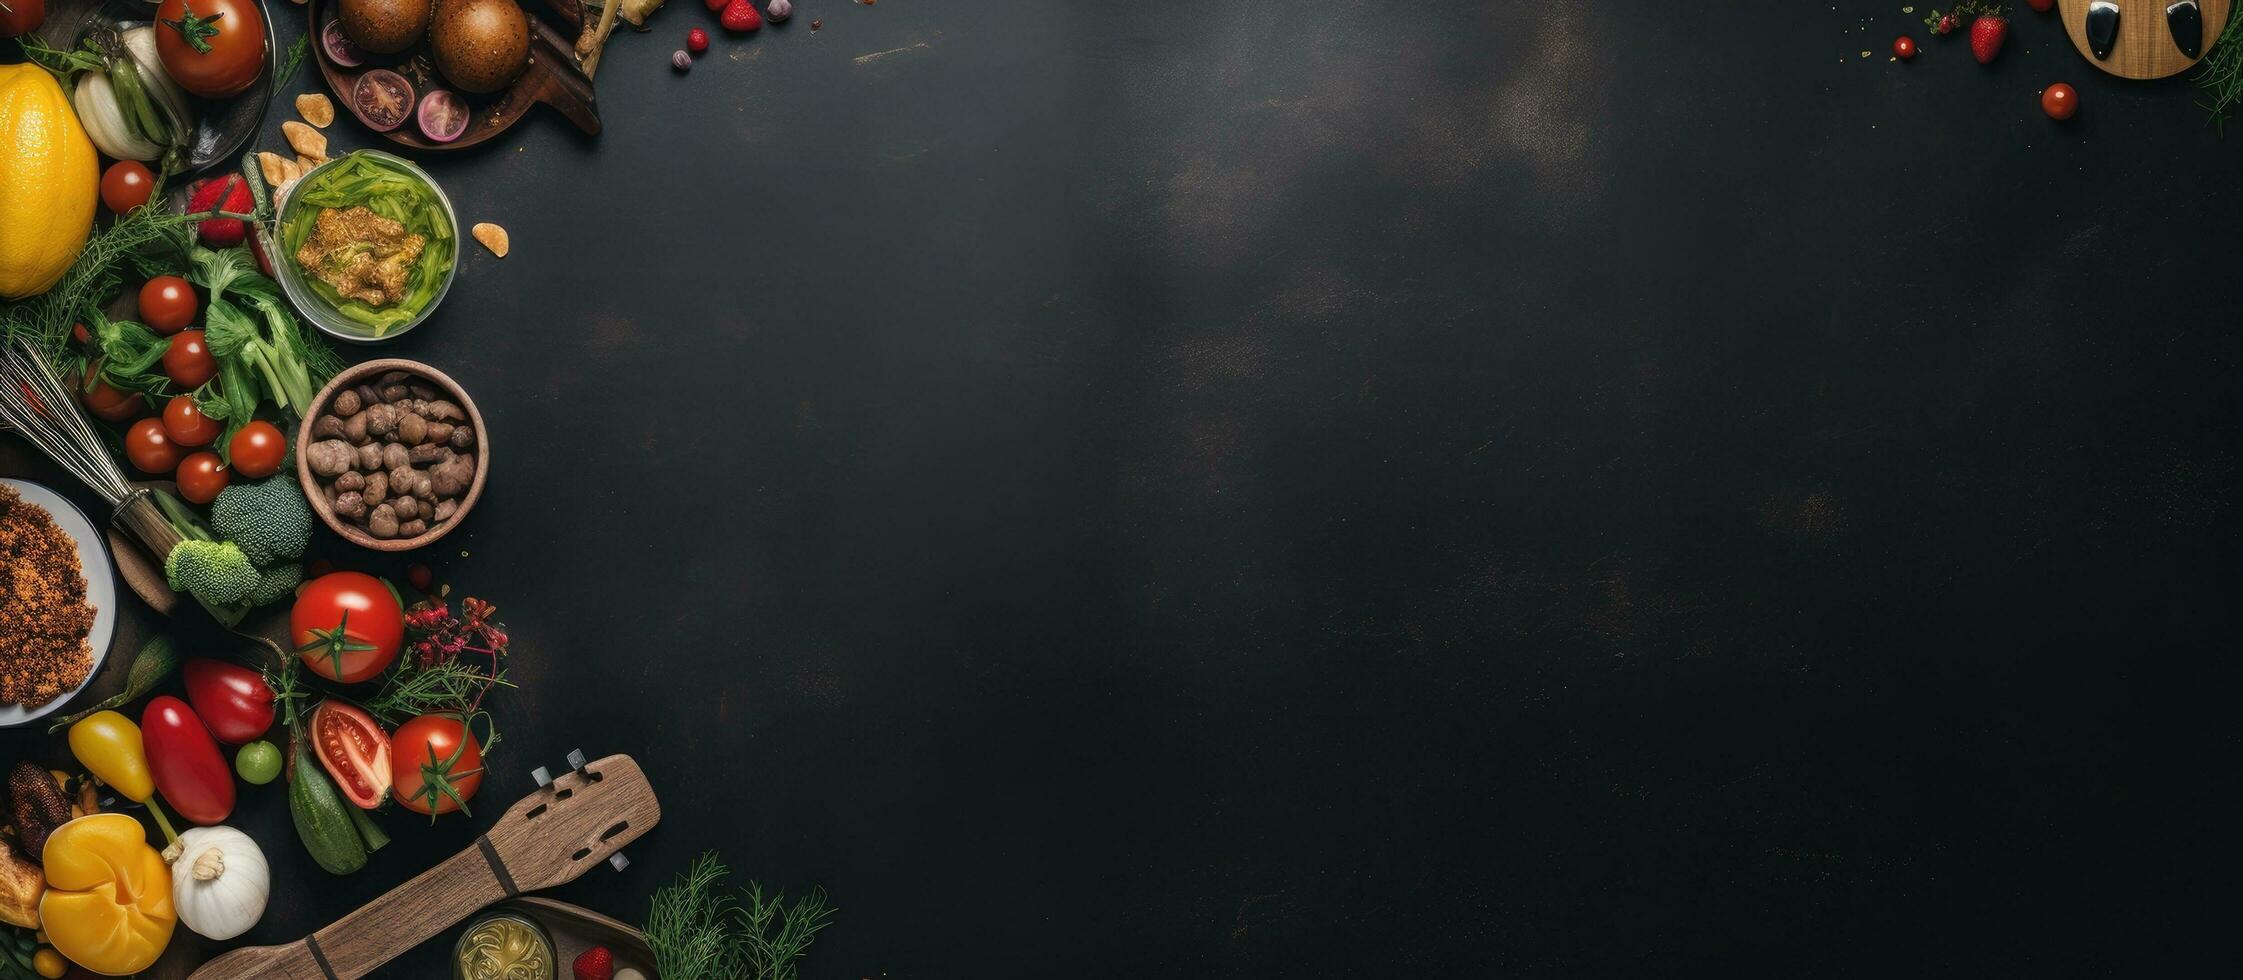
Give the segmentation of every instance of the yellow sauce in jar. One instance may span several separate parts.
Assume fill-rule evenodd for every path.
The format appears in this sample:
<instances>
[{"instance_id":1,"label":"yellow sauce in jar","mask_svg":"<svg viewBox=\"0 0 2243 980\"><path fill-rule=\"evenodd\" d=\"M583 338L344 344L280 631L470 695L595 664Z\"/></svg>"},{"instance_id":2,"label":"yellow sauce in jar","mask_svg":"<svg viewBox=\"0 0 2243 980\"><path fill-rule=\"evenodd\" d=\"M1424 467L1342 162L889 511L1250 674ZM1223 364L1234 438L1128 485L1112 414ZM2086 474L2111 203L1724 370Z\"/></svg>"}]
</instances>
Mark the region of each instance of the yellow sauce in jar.
<instances>
[{"instance_id":1,"label":"yellow sauce in jar","mask_svg":"<svg viewBox=\"0 0 2243 980\"><path fill-rule=\"evenodd\" d=\"M497 912L472 923L455 948L456 977L460 980L551 980L556 976L555 955L551 944L542 930L521 915Z\"/></svg>"}]
</instances>

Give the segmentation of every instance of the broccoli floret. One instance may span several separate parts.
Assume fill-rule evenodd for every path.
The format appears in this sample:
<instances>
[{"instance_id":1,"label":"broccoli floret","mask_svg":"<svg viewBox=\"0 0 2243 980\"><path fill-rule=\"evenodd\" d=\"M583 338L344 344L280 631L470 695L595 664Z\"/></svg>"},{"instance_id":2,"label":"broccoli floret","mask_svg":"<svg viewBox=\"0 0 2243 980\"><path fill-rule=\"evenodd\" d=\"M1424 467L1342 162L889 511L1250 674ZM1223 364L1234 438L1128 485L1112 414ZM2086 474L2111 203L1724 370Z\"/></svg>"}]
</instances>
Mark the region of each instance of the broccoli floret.
<instances>
[{"instance_id":1,"label":"broccoli floret","mask_svg":"<svg viewBox=\"0 0 2243 980\"><path fill-rule=\"evenodd\" d=\"M302 568L291 561L261 570L259 588L249 597L248 605L255 607L267 605L290 597L302 578Z\"/></svg>"},{"instance_id":2,"label":"broccoli floret","mask_svg":"<svg viewBox=\"0 0 2243 980\"><path fill-rule=\"evenodd\" d=\"M259 589L261 576L240 547L231 542L213 542L187 539L173 548L164 563L167 580L173 589L191 593L208 604L223 606L239 605Z\"/></svg>"},{"instance_id":3,"label":"broccoli floret","mask_svg":"<svg viewBox=\"0 0 2243 980\"><path fill-rule=\"evenodd\" d=\"M211 507L212 530L222 538L233 541L253 563L261 566L283 561L292 561L303 553L310 535L312 515L298 482L276 476L258 482L230 485L218 494Z\"/></svg>"}]
</instances>

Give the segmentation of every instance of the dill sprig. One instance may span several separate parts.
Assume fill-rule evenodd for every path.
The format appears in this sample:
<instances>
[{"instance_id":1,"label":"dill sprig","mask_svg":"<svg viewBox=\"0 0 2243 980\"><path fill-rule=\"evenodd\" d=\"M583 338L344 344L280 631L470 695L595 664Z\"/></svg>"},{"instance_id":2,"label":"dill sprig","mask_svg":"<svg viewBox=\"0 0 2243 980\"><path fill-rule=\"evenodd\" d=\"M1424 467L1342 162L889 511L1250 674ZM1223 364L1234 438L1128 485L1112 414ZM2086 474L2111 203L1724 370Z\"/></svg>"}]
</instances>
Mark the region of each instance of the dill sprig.
<instances>
[{"instance_id":1,"label":"dill sprig","mask_svg":"<svg viewBox=\"0 0 2243 980\"><path fill-rule=\"evenodd\" d=\"M176 256L184 254L192 218L145 205L117 219L110 227L96 231L88 239L78 258L55 286L43 294L0 309L0 339L24 339L51 358L59 360L67 344L72 324L106 300L123 282L120 267L159 247Z\"/></svg>"},{"instance_id":2,"label":"dill sprig","mask_svg":"<svg viewBox=\"0 0 2243 980\"><path fill-rule=\"evenodd\" d=\"M2227 22L2214 45L2198 64L2194 80L2208 100L2200 103L2208 113L2207 123L2222 126L2235 107L2243 103L2243 44L2229 43L2239 29L2243 29L2243 4L2231 8Z\"/></svg>"},{"instance_id":3,"label":"dill sprig","mask_svg":"<svg viewBox=\"0 0 2243 980\"><path fill-rule=\"evenodd\" d=\"M396 725L421 715L440 712L472 712L478 708L484 695L493 687L515 687L506 678L502 667L494 675L462 661L443 661L423 666L408 658L401 658L398 667L389 674L383 688L366 706L370 712L388 724Z\"/></svg>"},{"instance_id":4,"label":"dill sprig","mask_svg":"<svg viewBox=\"0 0 2243 980\"><path fill-rule=\"evenodd\" d=\"M655 892L644 932L655 955L656 972L666 980L795 980L798 961L835 914L821 888L790 904L782 893L766 897L759 884L752 881L737 893L722 887L730 872L714 852L705 852L672 884Z\"/></svg>"}]
</instances>

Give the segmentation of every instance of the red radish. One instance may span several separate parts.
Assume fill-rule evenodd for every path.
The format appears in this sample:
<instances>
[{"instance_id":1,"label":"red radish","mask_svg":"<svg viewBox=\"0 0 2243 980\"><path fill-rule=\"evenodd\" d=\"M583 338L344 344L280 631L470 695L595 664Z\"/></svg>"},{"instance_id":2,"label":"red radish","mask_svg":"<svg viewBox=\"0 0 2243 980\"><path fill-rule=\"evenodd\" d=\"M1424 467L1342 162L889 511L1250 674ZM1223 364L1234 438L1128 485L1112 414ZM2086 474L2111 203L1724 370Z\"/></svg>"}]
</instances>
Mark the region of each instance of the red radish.
<instances>
[{"instance_id":1,"label":"red radish","mask_svg":"<svg viewBox=\"0 0 2243 980\"><path fill-rule=\"evenodd\" d=\"M1993 12L1981 15L1971 24L1970 41L1972 52L1977 61L1983 65L1991 63L1999 53L2008 33L2008 22L1997 7Z\"/></svg>"},{"instance_id":2,"label":"red radish","mask_svg":"<svg viewBox=\"0 0 2243 980\"><path fill-rule=\"evenodd\" d=\"M252 196L245 180L238 174L230 174L206 180L191 189L187 212L193 214L220 210L237 214L247 214L253 206ZM201 221L198 226L198 236L203 244L212 248L224 248L241 244L246 237L247 229L243 220L232 218L212 218Z\"/></svg>"},{"instance_id":3,"label":"red radish","mask_svg":"<svg viewBox=\"0 0 2243 980\"><path fill-rule=\"evenodd\" d=\"M726 30L737 33L753 32L762 26L762 17L755 7L746 0L728 0L720 15L720 22Z\"/></svg>"},{"instance_id":4,"label":"red radish","mask_svg":"<svg viewBox=\"0 0 2243 980\"><path fill-rule=\"evenodd\" d=\"M695 27L690 30L687 36L687 50L696 56L706 51L710 42L709 36L703 28Z\"/></svg>"}]
</instances>

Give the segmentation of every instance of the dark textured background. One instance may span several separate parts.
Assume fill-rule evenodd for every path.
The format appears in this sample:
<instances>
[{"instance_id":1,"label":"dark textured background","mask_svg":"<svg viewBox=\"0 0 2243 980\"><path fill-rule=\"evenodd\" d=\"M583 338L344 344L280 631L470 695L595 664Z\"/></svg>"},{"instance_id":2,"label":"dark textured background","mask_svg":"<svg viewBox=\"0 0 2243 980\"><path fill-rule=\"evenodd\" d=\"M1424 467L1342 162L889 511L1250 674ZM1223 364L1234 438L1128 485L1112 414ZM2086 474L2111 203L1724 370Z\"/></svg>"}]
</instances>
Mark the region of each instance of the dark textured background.
<instances>
[{"instance_id":1,"label":"dark textured background","mask_svg":"<svg viewBox=\"0 0 2243 980\"><path fill-rule=\"evenodd\" d=\"M843 911L806 964L807 976L1449 976L1703 972L2057 974L2236 964L2228 943L2236 848L2236 317L2239 140L2206 128L2189 86L2108 81L2073 53L2054 17L2020 12L2008 53L1987 69L1889 3L1748 4L800 2L793 24L717 45L684 77L665 58L708 13L677 0L649 36L620 36L599 81L607 133L586 141L548 113L483 151L429 161L463 213L513 230L512 258L471 250L442 314L387 352L434 362L468 386L495 430L494 480L480 509L431 558L455 587L499 602L520 643L494 802L570 747L640 756L668 809L627 874L600 871L561 895L633 919L651 890L705 847L773 886L825 885ZM411 827L361 875L335 883L301 859L277 789L249 795L244 818L278 860L279 905L251 939L293 939L466 844L477 821ZM2035 93L2056 79L2078 85L2085 108L2068 126L2041 117ZM438 976L433 946L384 975ZM1912 66L1884 55L1903 30L1927 48ZM342 122L337 147L377 144ZM9 755L58 744L9 735Z\"/></svg>"}]
</instances>

